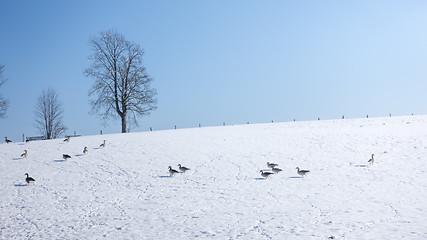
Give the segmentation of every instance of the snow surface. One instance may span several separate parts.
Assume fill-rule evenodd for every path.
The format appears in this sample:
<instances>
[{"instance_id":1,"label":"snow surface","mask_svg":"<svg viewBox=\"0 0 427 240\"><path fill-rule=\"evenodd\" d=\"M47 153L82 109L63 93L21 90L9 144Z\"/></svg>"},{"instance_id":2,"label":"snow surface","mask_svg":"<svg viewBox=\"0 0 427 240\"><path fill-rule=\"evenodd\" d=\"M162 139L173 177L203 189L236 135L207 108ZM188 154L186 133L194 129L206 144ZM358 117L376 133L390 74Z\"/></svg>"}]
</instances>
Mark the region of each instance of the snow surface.
<instances>
[{"instance_id":1,"label":"snow surface","mask_svg":"<svg viewBox=\"0 0 427 240\"><path fill-rule=\"evenodd\" d=\"M427 239L427 116L398 117L241 125L82 137L72 138L68 144L61 139L23 143L0 144L0 239L275 239ZM264 180L258 171L267 170L266 161L278 163L283 171ZM178 169L177 163L192 170L169 177L168 166ZM296 166L311 172L303 179L296 173ZM35 184L28 186L25 181L25 173L36 179ZM375 153L375 163L370 167L367 160ZM73 157L66 161L61 158L65 152ZM20 158L24 150L28 150L28 158ZM105 148L98 147L104 139L108 142ZM86 156L82 152L86 145L90 150Z\"/></svg>"}]
</instances>

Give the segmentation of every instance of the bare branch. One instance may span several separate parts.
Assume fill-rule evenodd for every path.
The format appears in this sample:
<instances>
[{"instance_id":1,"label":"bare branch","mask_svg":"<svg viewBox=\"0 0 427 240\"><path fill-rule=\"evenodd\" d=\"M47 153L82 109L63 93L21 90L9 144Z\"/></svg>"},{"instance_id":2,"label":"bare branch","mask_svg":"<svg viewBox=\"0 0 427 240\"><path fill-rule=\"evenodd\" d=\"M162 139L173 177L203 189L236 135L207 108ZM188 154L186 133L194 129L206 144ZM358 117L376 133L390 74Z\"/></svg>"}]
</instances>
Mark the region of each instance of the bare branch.
<instances>
[{"instance_id":1,"label":"bare branch","mask_svg":"<svg viewBox=\"0 0 427 240\"><path fill-rule=\"evenodd\" d=\"M64 111L61 102L59 101L57 92L49 88L48 90L43 90L36 103L35 110L35 119L36 123L35 126L39 129L40 133L48 139L54 139L58 137L67 130L67 129L63 123L63 113Z\"/></svg>"},{"instance_id":2,"label":"bare branch","mask_svg":"<svg viewBox=\"0 0 427 240\"><path fill-rule=\"evenodd\" d=\"M133 125L137 125L137 117L145 115L156 108L157 101L155 97L156 91L150 88L150 84L152 80L147 74L143 65L142 57L144 52L138 44L125 40L124 37L115 31L111 30L106 32L101 32L97 38L92 38L90 41L93 51L91 58L91 66L85 70L86 76L92 78L94 82L89 92L89 96L95 97L90 102L92 108L90 113L98 113L104 121L112 117L119 117L122 122L122 132L127 132L127 119L131 120Z\"/></svg>"},{"instance_id":3,"label":"bare branch","mask_svg":"<svg viewBox=\"0 0 427 240\"><path fill-rule=\"evenodd\" d=\"M4 118L6 114L6 112L8 108L9 104L8 100L4 99L0 94L0 118ZM6 81L7 80L3 77L3 73L5 66L0 64L0 88Z\"/></svg>"}]
</instances>

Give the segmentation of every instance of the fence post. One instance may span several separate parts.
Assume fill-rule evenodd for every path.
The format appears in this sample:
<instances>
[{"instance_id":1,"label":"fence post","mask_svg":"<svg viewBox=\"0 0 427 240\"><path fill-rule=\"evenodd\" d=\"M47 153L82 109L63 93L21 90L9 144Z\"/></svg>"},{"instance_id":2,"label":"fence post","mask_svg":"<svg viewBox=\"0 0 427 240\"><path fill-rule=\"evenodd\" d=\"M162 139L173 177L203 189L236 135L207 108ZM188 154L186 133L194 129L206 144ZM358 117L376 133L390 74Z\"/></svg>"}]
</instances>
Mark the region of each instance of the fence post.
<instances>
[{"instance_id":1,"label":"fence post","mask_svg":"<svg viewBox=\"0 0 427 240\"><path fill-rule=\"evenodd\" d=\"M22 135L23 142L25 142L24 132Z\"/></svg>"},{"instance_id":2,"label":"fence post","mask_svg":"<svg viewBox=\"0 0 427 240\"><path fill-rule=\"evenodd\" d=\"M100 135L102 135L103 134L101 129L100 131Z\"/></svg>"}]
</instances>

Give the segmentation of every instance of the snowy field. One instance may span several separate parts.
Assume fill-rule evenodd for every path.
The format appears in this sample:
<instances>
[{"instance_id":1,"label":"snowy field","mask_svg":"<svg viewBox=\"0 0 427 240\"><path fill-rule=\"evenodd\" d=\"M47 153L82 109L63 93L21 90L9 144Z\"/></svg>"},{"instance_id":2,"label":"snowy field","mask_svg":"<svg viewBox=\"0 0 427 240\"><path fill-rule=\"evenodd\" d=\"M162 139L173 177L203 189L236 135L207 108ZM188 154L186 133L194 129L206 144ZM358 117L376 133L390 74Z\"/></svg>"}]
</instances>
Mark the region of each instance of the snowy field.
<instances>
[{"instance_id":1,"label":"snowy field","mask_svg":"<svg viewBox=\"0 0 427 240\"><path fill-rule=\"evenodd\" d=\"M0 239L403 239L427 239L427 116L397 117L240 125L72 138L67 144L63 139L25 143L0 144ZM283 171L264 180L258 171L267 169L266 162L276 162ZM178 169L178 164L191 168L188 172L169 177L168 166ZM295 170L297 166L311 171L303 179ZM37 181L28 187L25 181L25 172ZM372 167L368 163L372 153L376 155ZM65 152L72 157L66 161L61 158ZM29 152L27 158L20 158L25 149ZM105 138L107 144L105 148L98 147ZM86 145L89 151L86 156L82 152Z\"/></svg>"}]
</instances>

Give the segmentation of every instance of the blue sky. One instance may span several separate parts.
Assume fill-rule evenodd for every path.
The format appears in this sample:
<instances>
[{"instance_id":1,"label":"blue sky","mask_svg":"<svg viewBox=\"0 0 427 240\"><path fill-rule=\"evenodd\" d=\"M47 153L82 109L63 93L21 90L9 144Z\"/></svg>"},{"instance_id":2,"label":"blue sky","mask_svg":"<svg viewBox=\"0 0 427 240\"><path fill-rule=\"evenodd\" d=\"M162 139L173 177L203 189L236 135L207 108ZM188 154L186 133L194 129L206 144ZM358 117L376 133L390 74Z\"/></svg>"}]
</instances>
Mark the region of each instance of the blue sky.
<instances>
[{"instance_id":1,"label":"blue sky","mask_svg":"<svg viewBox=\"0 0 427 240\"><path fill-rule=\"evenodd\" d=\"M343 114L348 118L371 116L427 114L427 1L189 1L19 1L2 1L0 9L1 34L0 41L0 63L6 66L4 76L9 80L0 89L0 94L11 102L6 119L0 119L0 135L20 142L23 133L27 136L39 135L34 125L34 104L41 91L49 87L57 90L64 107L64 122L68 129L67 134L94 135L101 130L105 133L118 133L121 129L119 120L103 126L96 115L90 115L88 92L93 81L82 73L89 65L88 58L91 54L89 38L109 29L115 29L129 40L140 44L145 52L144 60L148 72L154 79L152 86L157 89L158 109L139 120L140 126L130 131L146 131L150 126L155 130L194 127L200 123L205 126L276 121L327 119L340 118Z\"/></svg>"}]
</instances>

